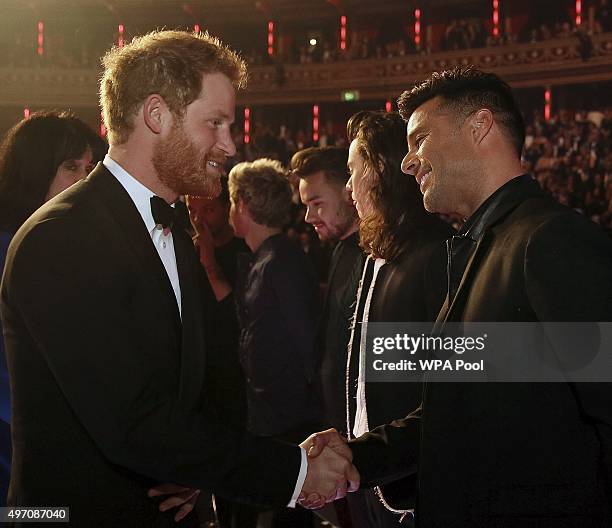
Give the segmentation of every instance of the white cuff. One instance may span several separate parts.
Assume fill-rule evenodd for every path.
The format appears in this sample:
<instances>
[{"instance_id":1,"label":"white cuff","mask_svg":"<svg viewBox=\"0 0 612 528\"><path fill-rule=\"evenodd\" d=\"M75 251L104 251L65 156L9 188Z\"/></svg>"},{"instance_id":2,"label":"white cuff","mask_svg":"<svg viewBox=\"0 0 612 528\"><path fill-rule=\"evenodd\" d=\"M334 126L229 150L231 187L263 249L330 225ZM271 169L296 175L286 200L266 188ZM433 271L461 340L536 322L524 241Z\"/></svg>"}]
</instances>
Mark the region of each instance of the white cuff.
<instances>
[{"instance_id":1,"label":"white cuff","mask_svg":"<svg viewBox=\"0 0 612 528\"><path fill-rule=\"evenodd\" d=\"M308 463L307 456L306 452L304 448L300 447L301 455L301 464L299 473L291 500L286 507L295 508L297 500L302 490L307 473Z\"/></svg>"}]
</instances>

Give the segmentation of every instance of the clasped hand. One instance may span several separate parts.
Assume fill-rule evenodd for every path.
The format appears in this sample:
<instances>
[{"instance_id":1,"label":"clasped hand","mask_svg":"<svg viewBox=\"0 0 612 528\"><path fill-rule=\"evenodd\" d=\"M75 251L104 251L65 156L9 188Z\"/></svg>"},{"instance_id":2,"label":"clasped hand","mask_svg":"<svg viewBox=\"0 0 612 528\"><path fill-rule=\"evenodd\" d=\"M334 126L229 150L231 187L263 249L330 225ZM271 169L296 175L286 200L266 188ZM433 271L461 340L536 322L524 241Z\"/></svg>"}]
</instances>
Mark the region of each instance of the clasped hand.
<instances>
[{"instance_id":1,"label":"clasped hand","mask_svg":"<svg viewBox=\"0 0 612 528\"><path fill-rule=\"evenodd\" d=\"M318 509L328 503L346 496L347 492L354 492L359 488L360 478L358 471L352 463L352 452L347 444L347 440L334 429L330 429L312 435L299 445L306 450L308 457L308 467L305 481L297 502L303 507L310 509Z\"/></svg>"}]
</instances>

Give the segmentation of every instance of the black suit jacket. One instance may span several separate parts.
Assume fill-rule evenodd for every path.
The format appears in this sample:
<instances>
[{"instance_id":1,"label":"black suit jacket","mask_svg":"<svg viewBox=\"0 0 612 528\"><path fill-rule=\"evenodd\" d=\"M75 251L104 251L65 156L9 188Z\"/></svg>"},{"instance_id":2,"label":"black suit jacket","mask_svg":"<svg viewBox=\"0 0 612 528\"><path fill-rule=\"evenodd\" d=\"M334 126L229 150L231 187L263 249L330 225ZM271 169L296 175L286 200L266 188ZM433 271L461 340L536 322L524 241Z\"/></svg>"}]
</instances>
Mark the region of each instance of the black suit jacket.
<instances>
[{"instance_id":1,"label":"black suit jacket","mask_svg":"<svg viewBox=\"0 0 612 528\"><path fill-rule=\"evenodd\" d=\"M610 525L612 497L612 389L609 384L484 384L429 383L425 386L422 408L403 420L381 428L353 443L356 464L366 482L387 481L418 470L417 520L420 527L597 527ZM497 208L467 266L453 303L441 311L438 322L458 321L612 321L612 242L595 226L581 216L546 197L534 182L525 181Z\"/></svg>"},{"instance_id":2,"label":"black suit jacket","mask_svg":"<svg viewBox=\"0 0 612 528\"><path fill-rule=\"evenodd\" d=\"M187 233L173 232L182 296L182 322L167 275L142 220L129 195L104 166L98 165L91 175L39 209L17 233L9 249L1 292L1 305L13 402L13 462L9 501L10 506L57 505L70 506L73 526L173 526L172 515L158 513L155 502L147 498L147 488L158 482L176 482L253 503L283 505L290 500L302 457L295 446L259 439L233 431L210 419L202 398L206 351L202 322L204 307L198 294L197 277L200 269Z\"/></svg>"},{"instance_id":3,"label":"black suit jacket","mask_svg":"<svg viewBox=\"0 0 612 528\"><path fill-rule=\"evenodd\" d=\"M372 296L368 319L370 323L385 322L434 322L443 302L446 289L445 240L453 234L453 229L446 223L434 216L427 216L423 220L413 238L405 243L404 249L398 258L386 263L379 272ZM414 410L420 405L423 387L417 383L366 382L366 396L369 428L385 424ZM415 479L411 477L385 486L383 490L386 501L396 509L414 508ZM358 361L352 361L349 398L350 422L354 423L356 407L356 381L358 373ZM356 337L353 342L353 351L352 359L358 357L360 332L356 332Z\"/></svg>"}]
</instances>

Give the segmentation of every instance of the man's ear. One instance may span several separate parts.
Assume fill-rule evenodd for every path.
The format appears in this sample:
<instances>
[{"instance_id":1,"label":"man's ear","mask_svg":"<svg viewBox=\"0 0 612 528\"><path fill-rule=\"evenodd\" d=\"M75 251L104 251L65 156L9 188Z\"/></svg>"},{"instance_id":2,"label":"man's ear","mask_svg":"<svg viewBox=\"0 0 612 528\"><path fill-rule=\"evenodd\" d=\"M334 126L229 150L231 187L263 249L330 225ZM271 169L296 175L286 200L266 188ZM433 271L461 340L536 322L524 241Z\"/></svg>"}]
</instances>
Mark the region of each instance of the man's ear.
<instances>
[{"instance_id":1,"label":"man's ear","mask_svg":"<svg viewBox=\"0 0 612 528\"><path fill-rule=\"evenodd\" d=\"M171 113L164 100L159 94L150 94L145 100L143 104L143 116L145 124L150 131L155 134L161 134L164 128L172 118Z\"/></svg>"},{"instance_id":2,"label":"man's ear","mask_svg":"<svg viewBox=\"0 0 612 528\"><path fill-rule=\"evenodd\" d=\"M477 145L481 143L487 136L490 132L494 121L492 112L488 109L480 109L470 117L470 130L473 141Z\"/></svg>"}]
</instances>

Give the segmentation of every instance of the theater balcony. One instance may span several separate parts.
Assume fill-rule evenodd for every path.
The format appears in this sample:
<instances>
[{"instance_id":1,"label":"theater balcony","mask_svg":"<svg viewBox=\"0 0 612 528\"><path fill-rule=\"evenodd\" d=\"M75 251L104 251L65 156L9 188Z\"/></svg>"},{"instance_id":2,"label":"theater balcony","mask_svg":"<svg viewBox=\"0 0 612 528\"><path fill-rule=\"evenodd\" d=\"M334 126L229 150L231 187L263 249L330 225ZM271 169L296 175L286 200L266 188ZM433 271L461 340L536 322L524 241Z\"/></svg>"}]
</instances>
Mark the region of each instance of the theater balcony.
<instances>
[{"instance_id":1,"label":"theater balcony","mask_svg":"<svg viewBox=\"0 0 612 528\"><path fill-rule=\"evenodd\" d=\"M271 66L254 66L250 68L249 88L239 96L239 105L265 105L341 101L341 94L348 90L356 92L361 100L394 99L404 90L424 78L431 72L469 64L497 73L516 88L541 87L598 82L612 80L612 33L601 33L591 37L591 45L585 46L576 36L533 43L515 44L485 48L440 52L383 59L349 60L323 64L279 64ZM0 106L19 106L35 100L39 106L75 107L96 107L99 72L93 69L27 68L0 68Z\"/></svg>"}]
</instances>

